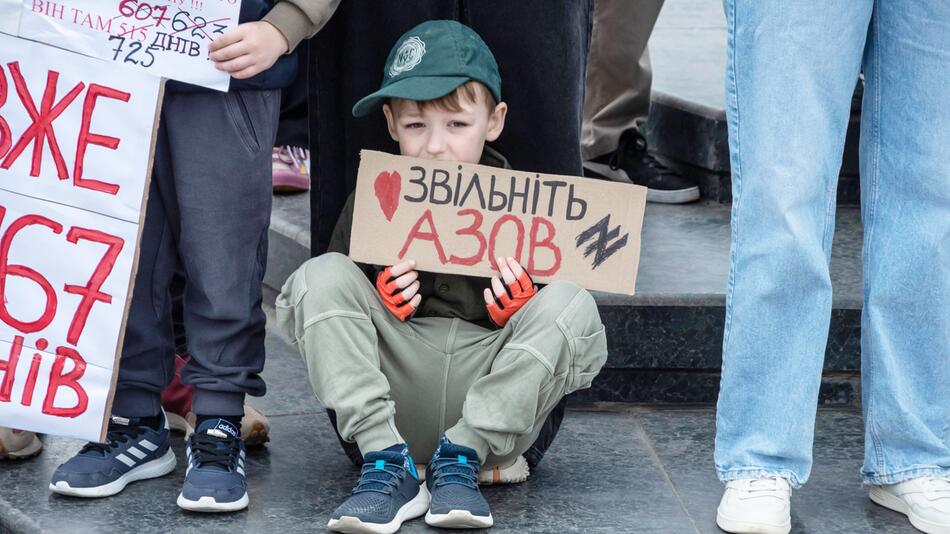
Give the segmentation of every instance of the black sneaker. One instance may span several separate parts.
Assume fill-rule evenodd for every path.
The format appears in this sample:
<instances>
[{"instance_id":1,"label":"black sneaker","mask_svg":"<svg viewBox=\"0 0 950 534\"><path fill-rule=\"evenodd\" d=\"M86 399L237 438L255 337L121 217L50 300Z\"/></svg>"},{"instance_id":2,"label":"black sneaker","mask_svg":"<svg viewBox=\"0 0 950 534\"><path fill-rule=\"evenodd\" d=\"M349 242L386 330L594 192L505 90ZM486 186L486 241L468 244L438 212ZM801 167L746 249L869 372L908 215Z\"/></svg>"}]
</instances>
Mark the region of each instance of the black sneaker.
<instances>
[{"instance_id":1,"label":"black sneaker","mask_svg":"<svg viewBox=\"0 0 950 534\"><path fill-rule=\"evenodd\" d=\"M403 522L424 515L429 507L429 492L420 484L414 463L405 445L397 445L385 450L369 452L365 455L360 479L352 494L333 514L327 526L329 531L352 533L392 534L400 528Z\"/></svg>"},{"instance_id":2,"label":"black sneaker","mask_svg":"<svg viewBox=\"0 0 950 534\"><path fill-rule=\"evenodd\" d=\"M606 178L614 181L631 182L648 188L647 200L651 202L671 204L679 204L697 201L700 197L699 187L678 173L670 169L649 154L645 138L635 129L630 129L624 132L615 151L584 163L585 177Z\"/></svg>"},{"instance_id":3,"label":"black sneaker","mask_svg":"<svg viewBox=\"0 0 950 534\"><path fill-rule=\"evenodd\" d=\"M487 528L493 526L493 520L488 503L481 494L478 487L479 460L475 451L467 447L454 444L442 437L439 447L433 456L427 468L426 477L426 484L431 495L431 503L426 518L426 524L443 528Z\"/></svg>"}]
</instances>

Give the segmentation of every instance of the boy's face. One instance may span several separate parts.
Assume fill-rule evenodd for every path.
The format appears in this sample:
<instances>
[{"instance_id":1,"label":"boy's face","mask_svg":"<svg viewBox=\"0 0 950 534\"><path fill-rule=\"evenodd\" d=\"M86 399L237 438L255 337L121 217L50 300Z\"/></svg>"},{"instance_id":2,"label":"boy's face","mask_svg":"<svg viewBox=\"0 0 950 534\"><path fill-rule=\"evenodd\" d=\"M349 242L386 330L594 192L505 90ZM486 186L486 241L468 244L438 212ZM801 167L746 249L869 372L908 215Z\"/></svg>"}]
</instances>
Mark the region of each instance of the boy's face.
<instances>
[{"instance_id":1,"label":"boy's face","mask_svg":"<svg viewBox=\"0 0 950 534\"><path fill-rule=\"evenodd\" d=\"M504 127L507 106L503 101L491 109L479 90L476 103L464 97L459 97L460 111L448 111L430 105L424 109L414 101L397 99L383 106L390 135L400 146L400 154L425 159L449 160L467 163L479 163L485 142L497 140Z\"/></svg>"}]
</instances>

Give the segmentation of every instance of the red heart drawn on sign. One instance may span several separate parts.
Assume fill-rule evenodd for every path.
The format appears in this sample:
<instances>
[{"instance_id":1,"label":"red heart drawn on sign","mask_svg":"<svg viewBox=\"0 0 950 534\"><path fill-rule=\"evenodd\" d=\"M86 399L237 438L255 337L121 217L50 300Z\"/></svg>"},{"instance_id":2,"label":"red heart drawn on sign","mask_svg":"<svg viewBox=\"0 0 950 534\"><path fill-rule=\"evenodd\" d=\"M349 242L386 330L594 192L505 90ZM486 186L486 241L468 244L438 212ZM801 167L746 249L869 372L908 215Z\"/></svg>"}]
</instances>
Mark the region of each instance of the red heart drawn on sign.
<instances>
[{"instance_id":1,"label":"red heart drawn on sign","mask_svg":"<svg viewBox=\"0 0 950 534\"><path fill-rule=\"evenodd\" d=\"M375 181L374 186L375 194L379 202L382 211L388 221L392 220L398 206L400 190L401 190L401 177L397 171L389 172L384 171L379 173Z\"/></svg>"}]
</instances>

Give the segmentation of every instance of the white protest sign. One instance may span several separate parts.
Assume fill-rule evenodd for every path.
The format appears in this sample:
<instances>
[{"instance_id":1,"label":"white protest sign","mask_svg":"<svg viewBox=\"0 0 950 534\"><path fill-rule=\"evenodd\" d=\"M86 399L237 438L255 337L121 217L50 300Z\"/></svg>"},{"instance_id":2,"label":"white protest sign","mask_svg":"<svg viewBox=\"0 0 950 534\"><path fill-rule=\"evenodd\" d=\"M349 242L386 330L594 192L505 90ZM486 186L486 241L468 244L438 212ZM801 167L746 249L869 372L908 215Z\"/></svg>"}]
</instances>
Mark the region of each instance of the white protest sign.
<instances>
[{"instance_id":1,"label":"white protest sign","mask_svg":"<svg viewBox=\"0 0 950 534\"><path fill-rule=\"evenodd\" d=\"M154 75L224 91L229 88L230 76L214 67L208 56L210 43L238 23L241 0L23 0L19 36L149 72Z\"/></svg>"},{"instance_id":2,"label":"white protest sign","mask_svg":"<svg viewBox=\"0 0 950 534\"><path fill-rule=\"evenodd\" d=\"M13 35L17 33L20 18L21 0L0 0L0 33L5 33Z\"/></svg>"},{"instance_id":3,"label":"white protest sign","mask_svg":"<svg viewBox=\"0 0 950 534\"><path fill-rule=\"evenodd\" d=\"M153 147L153 134L161 97L161 79L147 74L116 70L111 63L0 34L0 426L100 441L105 435L137 253Z\"/></svg>"}]
</instances>

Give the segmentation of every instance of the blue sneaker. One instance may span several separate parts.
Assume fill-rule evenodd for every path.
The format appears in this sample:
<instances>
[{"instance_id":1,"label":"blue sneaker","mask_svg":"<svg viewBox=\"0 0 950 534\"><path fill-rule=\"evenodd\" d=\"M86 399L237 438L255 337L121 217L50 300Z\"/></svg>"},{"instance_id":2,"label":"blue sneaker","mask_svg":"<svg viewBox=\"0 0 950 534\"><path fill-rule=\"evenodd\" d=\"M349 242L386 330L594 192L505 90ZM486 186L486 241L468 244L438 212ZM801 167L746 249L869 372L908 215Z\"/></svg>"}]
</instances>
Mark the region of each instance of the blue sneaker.
<instances>
[{"instance_id":1,"label":"blue sneaker","mask_svg":"<svg viewBox=\"0 0 950 534\"><path fill-rule=\"evenodd\" d=\"M423 515L429 507L429 495L425 487L420 483L415 466L406 446L401 444L382 451L370 452L365 455L360 480L350 496L333 514L327 526L330 531L352 533L392 534L398 530L404 522Z\"/></svg>"},{"instance_id":2,"label":"blue sneaker","mask_svg":"<svg viewBox=\"0 0 950 534\"><path fill-rule=\"evenodd\" d=\"M224 419L210 419L200 424L188 438L186 451L188 459L188 465L182 490L177 500L178 506L186 510L198 512L230 512L242 510L248 506L249 500L246 489L245 460L245 446L236 428Z\"/></svg>"},{"instance_id":3,"label":"blue sneaker","mask_svg":"<svg viewBox=\"0 0 950 534\"><path fill-rule=\"evenodd\" d=\"M493 520L488 503L479 491L478 482L479 461L476 453L473 449L451 443L443 436L439 447L434 454L427 468L426 477L426 484L431 494L431 504L425 519L428 525L444 528L487 528L493 526Z\"/></svg>"},{"instance_id":4,"label":"blue sneaker","mask_svg":"<svg viewBox=\"0 0 950 534\"><path fill-rule=\"evenodd\" d=\"M88 443L74 456L57 468L52 475L49 489L55 493L69 496L90 498L111 496L120 492L131 482L164 476L174 470L176 463L174 452L170 448L170 435L165 417L162 412L160 430L141 425L138 420L112 416L108 430L106 443Z\"/></svg>"}]
</instances>

